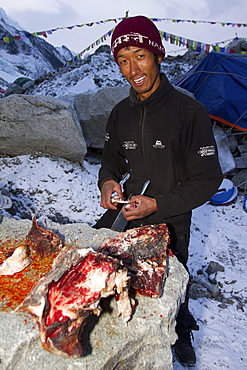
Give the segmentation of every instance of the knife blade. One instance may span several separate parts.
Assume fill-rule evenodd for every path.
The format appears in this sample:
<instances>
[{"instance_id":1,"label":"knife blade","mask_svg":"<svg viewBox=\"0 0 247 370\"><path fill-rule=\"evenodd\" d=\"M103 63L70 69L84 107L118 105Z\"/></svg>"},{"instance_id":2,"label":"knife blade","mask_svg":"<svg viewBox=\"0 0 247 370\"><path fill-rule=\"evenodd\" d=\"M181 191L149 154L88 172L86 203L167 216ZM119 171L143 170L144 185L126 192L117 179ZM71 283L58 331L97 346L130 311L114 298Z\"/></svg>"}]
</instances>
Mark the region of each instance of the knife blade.
<instances>
[{"instance_id":1,"label":"knife blade","mask_svg":"<svg viewBox=\"0 0 247 370\"><path fill-rule=\"evenodd\" d=\"M125 218L123 214L122 209L121 209L117 216L112 225L111 230L118 231L120 232L124 230L125 227L128 222ZM145 192L150 182L150 180L146 180L144 184L143 185L140 195L143 195ZM132 195L131 195L127 198L130 199Z\"/></svg>"}]
</instances>

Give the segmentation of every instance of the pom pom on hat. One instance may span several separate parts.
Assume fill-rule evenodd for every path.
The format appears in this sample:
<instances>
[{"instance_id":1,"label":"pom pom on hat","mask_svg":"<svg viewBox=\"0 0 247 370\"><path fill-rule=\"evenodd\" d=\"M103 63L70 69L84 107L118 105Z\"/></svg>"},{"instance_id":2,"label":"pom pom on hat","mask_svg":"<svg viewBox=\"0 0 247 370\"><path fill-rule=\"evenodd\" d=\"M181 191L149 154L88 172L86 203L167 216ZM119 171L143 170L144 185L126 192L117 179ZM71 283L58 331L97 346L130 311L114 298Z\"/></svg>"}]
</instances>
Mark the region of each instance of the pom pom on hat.
<instances>
[{"instance_id":1,"label":"pom pom on hat","mask_svg":"<svg viewBox=\"0 0 247 370\"><path fill-rule=\"evenodd\" d=\"M114 58L117 63L117 55L118 51L125 47L132 46L143 48L160 55L163 59L165 55L165 49L162 43L160 34L157 28L153 22L149 19L143 16L136 16L123 19L116 27L112 35L111 42L111 46Z\"/></svg>"}]
</instances>

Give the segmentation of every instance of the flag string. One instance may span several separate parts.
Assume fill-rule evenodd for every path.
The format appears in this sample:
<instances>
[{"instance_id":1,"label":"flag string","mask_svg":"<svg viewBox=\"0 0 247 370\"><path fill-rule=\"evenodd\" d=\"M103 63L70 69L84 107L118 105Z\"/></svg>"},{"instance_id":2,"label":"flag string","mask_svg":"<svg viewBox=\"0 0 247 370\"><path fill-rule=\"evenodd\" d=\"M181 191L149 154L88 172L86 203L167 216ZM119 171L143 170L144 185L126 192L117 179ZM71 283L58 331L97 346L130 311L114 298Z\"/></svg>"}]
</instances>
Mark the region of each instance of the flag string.
<instances>
[{"instance_id":1,"label":"flag string","mask_svg":"<svg viewBox=\"0 0 247 370\"><path fill-rule=\"evenodd\" d=\"M72 30L76 27L82 27L86 26L91 27L94 25L99 25L104 24L110 22L114 22L116 23L124 19L124 17L119 18L111 18L104 20L93 22L89 22L81 24L73 25L74 26L57 27L52 29L34 32L31 33L26 31L18 31L21 33L15 36L11 36L1 37L0 40L8 43L14 40L19 40L24 37L39 36L47 37L55 32L59 30L66 29ZM148 18L154 22L170 21L174 23L182 23L186 22L196 24L201 23L214 25L219 24L223 26L242 27L247 27L247 23L234 23L230 22L210 21L184 19L162 18Z\"/></svg>"},{"instance_id":2,"label":"flag string","mask_svg":"<svg viewBox=\"0 0 247 370\"><path fill-rule=\"evenodd\" d=\"M236 53L236 51L227 47L218 45L224 42L218 42L214 44L209 44L176 35L163 31L159 30L162 39L171 44L199 53L203 52L208 53L212 50L218 52L232 53ZM19 31L23 33L16 36L11 36L1 37L0 40L4 42L9 43L14 40L19 40L26 37L33 37L42 36L46 37L56 31L62 29L68 29L72 30L74 27L93 26L94 24L98 24L107 23L113 21L116 23L125 18L113 18L102 21L94 22L78 25L66 27L60 27L50 30L31 33L24 31ZM78 54L61 66L58 70L54 71L55 74L61 69L66 67L72 63L81 59L84 54L91 49L99 45L107 40L111 35L115 28L114 27ZM158 22L168 20L178 23L180 22L203 23L216 24L218 23L224 26L229 25L241 27L242 26L246 28L247 24L241 23L218 22L204 21L186 20L182 20L167 18L148 18L154 22ZM237 53L246 54L246 52L242 51ZM241 40L247 40L247 39L243 38L238 39Z\"/></svg>"}]
</instances>

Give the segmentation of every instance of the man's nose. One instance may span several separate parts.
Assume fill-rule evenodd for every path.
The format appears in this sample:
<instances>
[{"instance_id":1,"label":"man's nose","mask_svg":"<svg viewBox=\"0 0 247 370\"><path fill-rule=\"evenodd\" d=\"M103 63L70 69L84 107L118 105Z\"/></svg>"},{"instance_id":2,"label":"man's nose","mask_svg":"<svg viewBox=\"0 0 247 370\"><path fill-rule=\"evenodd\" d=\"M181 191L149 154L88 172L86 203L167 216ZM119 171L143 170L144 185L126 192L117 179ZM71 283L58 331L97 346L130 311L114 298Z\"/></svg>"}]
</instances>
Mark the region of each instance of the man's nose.
<instances>
[{"instance_id":1,"label":"man's nose","mask_svg":"<svg viewBox=\"0 0 247 370\"><path fill-rule=\"evenodd\" d=\"M134 60L133 59L130 63L130 72L132 76L136 75L139 70L139 66L137 62Z\"/></svg>"}]
</instances>

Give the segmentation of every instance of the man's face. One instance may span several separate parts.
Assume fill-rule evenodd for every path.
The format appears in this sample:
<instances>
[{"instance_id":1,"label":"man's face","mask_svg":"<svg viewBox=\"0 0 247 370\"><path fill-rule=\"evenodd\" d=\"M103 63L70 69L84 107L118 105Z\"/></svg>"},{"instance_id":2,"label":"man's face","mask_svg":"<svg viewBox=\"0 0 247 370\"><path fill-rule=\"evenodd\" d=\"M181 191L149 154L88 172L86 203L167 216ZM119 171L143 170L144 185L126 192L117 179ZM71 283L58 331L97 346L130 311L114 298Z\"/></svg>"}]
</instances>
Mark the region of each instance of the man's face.
<instances>
[{"instance_id":1,"label":"man's face","mask_svg":"<svg viewBox=\"0 0 247 370\"><path fill-rule=\"evenodd\" d=\"M123 75L130 84L139 95L139 99L143 100L150 96L157 88L161 82L158 64L161 63L162 58L159 55L157 62L155 59L155 55L151 51L137 47L131 47L123 48L117 53L117 58L120 70Z\"/></svg>"}]
</instances>

